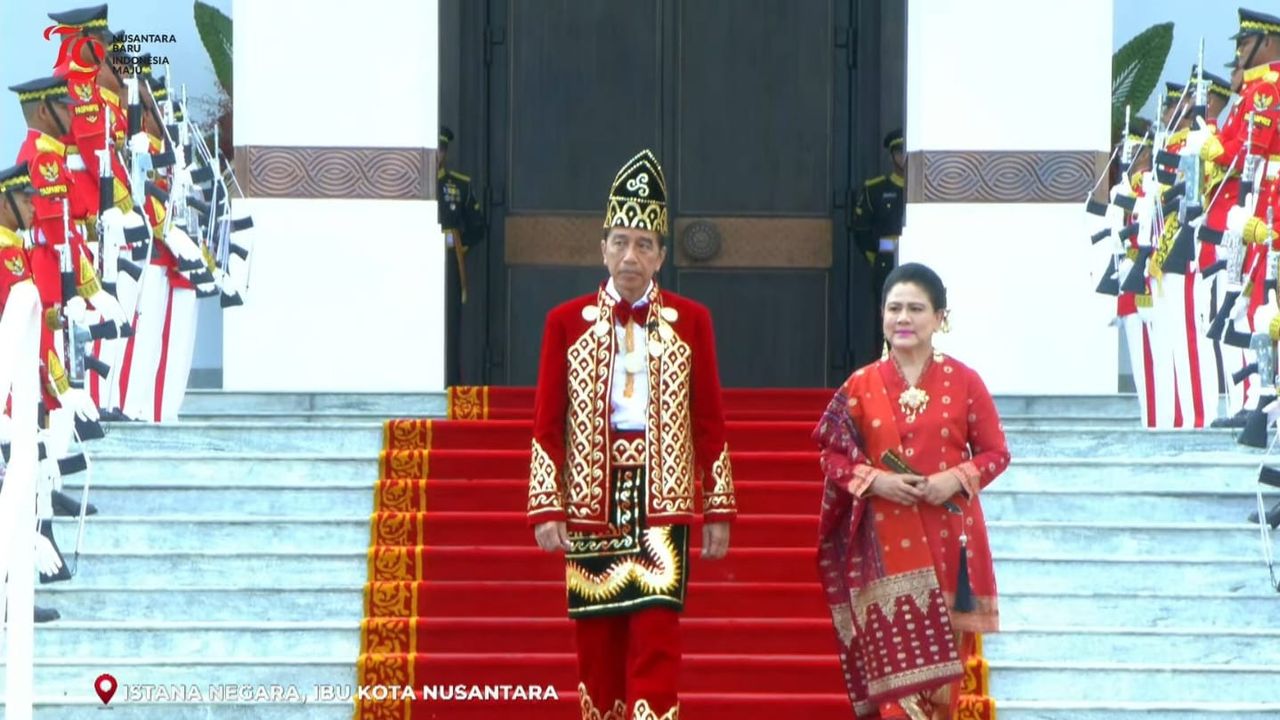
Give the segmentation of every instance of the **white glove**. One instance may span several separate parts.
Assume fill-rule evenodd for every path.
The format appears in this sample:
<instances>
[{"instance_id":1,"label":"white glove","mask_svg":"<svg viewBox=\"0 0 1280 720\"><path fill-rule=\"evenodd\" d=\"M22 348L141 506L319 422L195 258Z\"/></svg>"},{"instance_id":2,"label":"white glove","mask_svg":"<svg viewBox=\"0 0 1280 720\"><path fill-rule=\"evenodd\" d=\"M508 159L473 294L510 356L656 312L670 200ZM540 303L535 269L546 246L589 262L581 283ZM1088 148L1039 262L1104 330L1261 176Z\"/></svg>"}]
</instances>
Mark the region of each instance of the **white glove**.
<instances>
[{"instance_id":1,"label":"white glove","mask_svg":"<svg viewBox=\"0 0 1280 720\"><path fill-rule=\"evenodd\" d=\"M144 155L149 154L151 145L150 140L145 132L138 132L128 139L128 147L130 152L136 155Z\"/></svg>"},{"instance_id":2,"label":"white glove","mask_svg":"<svg viewBox=\"0 0 1280 720\"><path fill-rule=\"evenodd\" d=\"M1190 131L1186 138L1182 155L1188 155L1198 156L1207 139L1214 134L1212 130L1206 126L1203 119L1197 118L1197 128Z\"/></svg>"},{"instance_id":3,"label":"white glove","mask_svg":"<svg viewBox=\"0 0 1280 720\"><path fill-rule=\"evenodd\" d=\"M175 168L172 179L171 192L180 192L184 193L194 185L191 173L187 168L175 164Z\"/></svg>"},{"instance_id":4,"label":"white glove","mask_svg":"<svg viewBox=\"0 0 1280 720\"><path fill-rule=\"evenodd\" d=\"M78 295L65 302L63 309L64 313L71 322L81 325L87 325L87 308L85 300Z\"/></svg>"},{"instance_id":5,"label":"white glove","mask_svg":"<svg viewBox=\"0 0 1280 720\"><path fill-rule=\"evenodd\" d=\"M62 486L62 478L55 458L50 456L40 462L37 469L36 488L36 514L38 519L48 519L53 517L52 501L51 492L55 490L60 490ZM46 442L46 450L50 446Z\"/></svg>"},{"instance_id":6,"label":"white glove","mask_svg":"<svg viewBox=\"0 0 1280 720\"><path fill-rule=\"evenodd\" d=\"M1276 422L1280 417L1280 400L1274 400L1265 407L1263 408L1263 412L1266 413L1268 426Z\"/></svg>"},{"instance_id":7,"label":"white glove","mask_svg":"<svg viewBox=\"0 0 1280 720\"><path fill-rule=\"evenodd\" d=\"M450 232L446 232L444 235L446 244L446 248L451 249L453 248L455 244L454 233Z\"/></svg>"},{"instance_id":8,"label":"white glove","mask_svg":"<svg viewBox=\"0 0 1280 720\"><path fill-rule=\"evenodd\" d=\"M67 409L75 413L75 415L83 420L95 421L99 419L98 409L86 391L72 387L58 397L58 401Z\"/></svg>"},{"instance_id":9,"label":"white glove","mask_svg":"<svg viewBox=\"0 0 1280 720\"><path fill-rule=\"evenodd\" d=\"M122 227L124 215L118 208L113 205L109 208L101 213L101 218L104 226L109 227Z\"/></svg>"},{"instance_id":10,"label":"white glove","mask_svg":"<svg viewBox=\"0 0 1280 720\"><path fill-rule=\"evenodd\" d=\"M70 171L77 172L83 172L86 168L83 159L78 153L67 153L65 160L65 164Z\"/></svg>"},{"instance_id":11,"label":"white glove","mask_svg":"<svg viewBox=\"0 0 1280 720\"><path fill-rule=\"evenodd\" d=\"M1238 205L1233 205L1228 212L1226 226L1227 231L1238 236L1242 235L1244 226L1250 216L1248 212L1245 208Z\"/></svg>"},{"instance_id":12,"label":"white glove","mask_svg":"<svg viewBox=\"0 0 1280 720\"><path fill-rule=\"evenodd\" d=\"M63 567L62 559L49 540L37 531L35 537L35 566L40 573L46 575L54 575Z\"/></svg>"},{"instance_id":13,"label":"white glove","mask_svg":"<svg viewBox=\"0 0 1280 720\"><path fill-rule=\"evenodd\" d=\"M114 322L117 326L121 326L127 322L125 314L117 299L103 290L99 290L88 299L104 320Z\"/></svg>"},{"instance_id":14,"label":"white glove","mask_svg":"<svg viewBox=\"0 0 1280 720\"><path fill-rule=\"evenodd\" d=\"M171 228L169 232L164 238L164 242L174 254L183 259L194 259L203 260L203 255L194 241L185 231L175 226Z\"/></svg>"}]
</instances>

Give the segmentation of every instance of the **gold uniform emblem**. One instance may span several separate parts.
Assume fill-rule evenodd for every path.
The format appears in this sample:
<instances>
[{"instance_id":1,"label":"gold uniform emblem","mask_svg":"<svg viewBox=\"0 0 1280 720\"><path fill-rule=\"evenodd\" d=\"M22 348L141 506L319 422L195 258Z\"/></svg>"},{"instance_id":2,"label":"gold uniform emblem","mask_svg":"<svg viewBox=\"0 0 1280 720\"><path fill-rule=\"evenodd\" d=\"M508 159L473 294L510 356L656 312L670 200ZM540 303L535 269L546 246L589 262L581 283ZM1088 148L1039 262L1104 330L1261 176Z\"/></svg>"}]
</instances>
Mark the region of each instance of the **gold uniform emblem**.
<instances>
[{"instance_id":1,"label":"gold uniform emblem","mask_svg":"<svg viewBox=\"0 0 1280 720\"><path fill-rule=\"evenodd\" d=\"M1254 109L1258 112L1266 112L1271 108L1275 101L1274 96L1259 92L1254 94Z\"/></svg>"},{"instance_id":2,"label":"gold uniform emblem","mask_svg":"<svg viewBox=\"0 0 1280 720\"><path fill-rule=\"evenodd\" d=\"M58 179L60 173L56 162L50 162L39 165L39 172L46 182L52 183Z\"/></svg>"},{"instance_id":3,"label":"gold uniform emblem","mask_svg":"<svg viewBox=\"0 0 1280 720\"><path fill-rule=\"evenodd\" d=\"M17 256L5 260L5 266L13 276L21 277L25 275L25 265L21 256Z\"/></svg>"},{"instance_id":4,"label":"gold uniform emblem","mask_svg":"<svg viewBox=\"0 0 1280 720\"><path fill-rule=\"evenodd\" d=\"M86 83L84 84L73 84L72 87L73 91L78 99L82 102L87 102L91 100L93 96L93 92L92 87Z\"/></svg>"}]
</instances>

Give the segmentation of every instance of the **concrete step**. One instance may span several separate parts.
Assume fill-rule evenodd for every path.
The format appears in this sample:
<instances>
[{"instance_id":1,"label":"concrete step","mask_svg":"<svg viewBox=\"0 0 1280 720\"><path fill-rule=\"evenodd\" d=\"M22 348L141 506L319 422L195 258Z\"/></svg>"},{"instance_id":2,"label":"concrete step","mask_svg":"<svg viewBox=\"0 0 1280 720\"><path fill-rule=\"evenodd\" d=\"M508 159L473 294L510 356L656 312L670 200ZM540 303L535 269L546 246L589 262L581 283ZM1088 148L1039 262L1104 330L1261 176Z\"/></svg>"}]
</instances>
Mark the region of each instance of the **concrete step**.
<instances>
[{"instance_id":1,"label":"concrete step","mask_svg":"<svg viewBox=\"0 0 1280 720\"><path fill-rule=\"evenodd\" d=\"M163 545L131 552L103 552L91 545L86 538L86 550L81 555L79 572L71 581L40 586L44 589L58 585L73 585L81 588L116 587L123 583L139 589L216 586L237 587L243 585L245 578L270 577L284 588L313 586L320 577L327 582L343 584L359 589L368 577L367 553L365 549L328 553L310 551L280 552L268 547L258 551L246 543L233 550L221 552L174 552L165 550ZM74 546L74 532L54 531L60 546L70 562Z\"/></svg>"},{"instance_id":2,"label":"concrete step","mask_svg":"<svg viewBox=\"0 0 1280 720\"><path fill-rule=\"evenodd\" d=\"M185 396L180 414L242 412L263 413L300 412L381 413L384 418L421 416L440 417L445 414L446 400L444 393L306 393L284 392L228 392L220 390L191 389Z\"/></svg>"},{"instance_id":3,"label":"concrete step","mask_svg":"<svg viewBox=\"0 0 1280 720\"><path fill-rule=\"evenodd\" d=\"M89 587L77 581L38 586L38 602L58 608L66 621L122 622L127 621L182 622L197 618L207 621L297 622L323 620L358 622L363 615L363 592L360 585L322 584L266 587L253 576L228 579L221 587L198 583L165 587L138 587L105 581ZM1161 592L1093 593L1075 587L1055 592L1009 589L1001 575L1001 615L1006 625L1088 625L1102 619L1117 627L1144 628L1174 627L1251 628L1280 627L1280 603L1267 587L1252 591L1182 592L1175 586Z\"/></svg>"},{"instance_id":4,"label":"concrete step","mask_svg":"<svg viewBox=\"0 0 1280 720\"><path fill-rule=\"evenodd\" d=\"M185 657L199 654L214 657L251 657L257 655L294 658L358 655L360 648L360 621L311 620L287 622L254 620L161 622L153 620L109 621L59 621L37 626L36 653L40 658L81 657L126 658L144 656L160 658L172 656Z\"/></svg>"},{"instance_id":5,"label":"concrete step","mask_svg":"<svg viewBox=\"0 0 1280 720\"><path fill-rule=\"evenodd\" d=\"M166 424L132 423L111 423L106 426L106 437L90 442L91 450L121 453L145 449L149 452L172 451L197 452L296 452L377 454L383 447L382 423L366 422L305 422L299 423L187 422ZM1106 429L1087 424L1053 427L1006 427L1006 437L1013 456L1101 457L1122 456L1150 457L1205 452L1242 452L1250 450L1236 444L1233 431L1213 429L1194 431L1129 431L1115 428Z\"/></svg>"},{"instance_id":6,"label":"concrete step","mask_svg":"<svg viewBox=\"0 0 1280 720\"><path fill-rule=\"evenodd\" d=\"M96 487L125 486L154 481L199 488L211 485L249 490L266 485L288 485L304 488L332 483L366 483L371 490L379 472L377 453L346 454L332 453L268 453L258 452L196 453L150 452L134 449L122 452L106 451L90 448L93 472L92 485ZM77 475L64 479L67 484L78 485L81 478Z\"/></svg>"},{"instance_id":7,"label":"concrete step","mask_svg":"<svg viewBox=\"0 0 1280 720\"><path fill-rule=\"evenodd\" d=\"M385 417L442 416L447 406L444 393L303 393L231 392L219 390L194 389L187 392L181 414L244 412L302 412L325 411L383 413ZM1135 394L1117 394L1103 395L1057 396L1045 395L997 395L994 400L1001 415L1071 415L1139 418L1140 409Z\"/></svg>"},{"instance_id":8,"label":"concrete step","mask_svg":"<svg viewBox=\"0 0 1280 720\"><path fill-rule=\"evenodd\" d=\"M96 477L90 498L105 516L131 515L142 516L163 515L264 517L325 517L340 509L344 514L366 515L373 510L372 481L330 482L306 488L291 484L265 484L251 487L169 484L137 477L131 485L104 485ZM1229 484L1242 486L1231 490L1109 493L1101 488L1071 488L1058 484L1056 489L1019 491L1004 487L1004 478L982 492L982 503L987 520L1058 521L1121 521L1133 518L1155 523L1199 522L1239 523L1255 505L1254 483L1241 477ZM519 507L528 491L526 480L487 481L483 494L449 493L449 510L498 510ZM753 494L739 481L739 506L748 513L815 511L818 505L817 491L797 486L787 491L797 494L784 508L750 503ZM78 497L82 486L68 482L63 489ZM1280 497L1268 488L1265 497L1272 503ZM1008 475L1016 476L1019 468L1013 468Z\"/></svg>"},{"instance_id":9,"label":"concrete step","mask_svg":"<svg viewBox=\"0 0 1280 720\"><path fill-rule=\"evenodd\" d=\"M219 552L259 547L273 553L290 552L332 553L367 550L371 531L369 517L328 518L177 516L115 516L101 513L86 521L85 546L98 554L151 550L169 553ZM997 554L1048 554L1103 558L1117 556L1170 556L1199 559L1247 557L1259 553L1260 542L1256 526L1243 523L1200 523L1140 524L1129 522L1051 522L993 520L988 523L992 547ZM436 512L426 527L427 543L454 546L472 529L479 529L497 545L518 545L531 539L522 511L484 513ZM786 547L804 547L805 540L816 532L817 516L756 514L742 517L736 522L737 547L745 549L794 538ZM69 544L77 532L74 518L55 519L55 533L61 546Z\"/></svg>"},{"instance_id":10,"label":"concrete step","mask_svg":"<svg viewBox=\"0 0 1280 720\"><path fill-rule=\"evenodd\" d=\"M331 516L335 514L368 516L373 510L372 482L319 485L309 488L286 484L261 485L254 487L144 484L127 486L108 486L94 485L91 489L91 501L99 508L101 515L90 519L92 523L102 517L126 515L141 516L181 515L192 517L238 515L243 518L258 517L309 518ZM67 483L63 489L78 498L82 486Z\"/></svg>"},{"instance_id":11,"label":"concrete step","mask_svg":"<svg viewBox=\"0 0 1280 720\"><path fill-rule=\"evenodd\" d=\"M1175 704L1186 702L1208 703L1221 702L1226 694L1232 702L1255 703L1275 703L1276 685L1280 680L1280 668L1272 665L1255 664L1166 663L1160 662L1128 663L1057 660L1045 662L1003 661L995 660L991 664L992 696L1000 700L1038 701L1062 695L1064 688L1070 688L1076 700L1103 703L1116 701Z\"/></svg>"},{"instance_id":12,"label":"concrete step","mask_svg":"<svg viewBox=\"0 0 1280 720\"><path fill-rule=\"evenodd\" d=\"M96 656L100 657L181 656L203 654L215 657L244 657L258 655L285 657L336 656L360 651L360 623L350 621L312 620L297 622L238 621L134 621L118 622L59 621L38 628L37 654L43 658ZM1097 660L1140 664L1155 659L1169 663L1274 663L1280 659L1280 630L1267 629L1090 627L1086 626L1019 626L1007 622L1001 632L987 636L984 647L989 658L1052 662L1066 656L1078 661ZM825 624L799 644L782 640L776 646L795 653L812 646L807 640L831 633ZM565 618L562 629L564 638L572 638L572 623ZM499 646L491 650L510 652Z\"/></svg>"},{"instance_id":13,"label":"concrete step","mask_svg":"<svg viewBox=\"0 0 1280 720\"><path fill-rule=\"evenodd\" d=\"M421 412L397 416L375 411L369 412L334 410L310 411L243 411L230 410L180 414L178 424L222 423L243 424L282 423L286 424L309 423L381 423L393 417L440 418ZM1001 419L1006 429L1071 427L1085 425L1100 428L1141 431L1139 416L1041 415L1002 415Z\"/></svg>"},{"instance_id":14,"label":"concrete step","mask_svg":"<svg viewBox=\"0 0 1280 720\"><path fill-rule=\"evenodd\" d=\"M37 603L57 608L64 619L40 628L60 626L64 622L147 622L178 623L197 618L209 622L297 622L320 621L359 623L364 616L362 583L338 585L326 578L319 581L312 576L310 586L280 584L268 587L258 575L224 578L222 586L210 586L208 576L201 582L153 587L128 584L111 577L91 586L77 581L37 586Z\"/></svg>"},{"instance_id":15,"label":"concrete step","mask_svg":"<svg viewBox=\"0 0 1280 720\"><path fill-rule=\"evenodd\" d=\"M1265 720L1280 716L1280 703L1273 702L1253 703L1223 701L1205 702L1162 701L1148 702L1103 701L1087 702L1072 700L1007 701L1000 700L998 704L999 717L1005 720Z\"/></svg>"},{"instance_id":16,"label":"concrete step","mask_svg":"<svg viewBox=\"0 0 1280 720\"><path fill-rule=\"evenodd\" d=\"M146 693L149 686L180 686L185 690L194 685L203 705L211 684L219 686L292 686L305 695L318 683L347 685L356 683L356 655L322 656L287 655L283 656L252 655L245 657L219 657L203 653L185 656L161 657L137 655L130 657L109 657L94 655L66 658L36 657L34 692L36 696L92 697L94 680L105 671L113 675L119 684L116 698L124 705L130 704L130 685L138 692ZM0 672L0 696L4 695L5 675Z\"/></svg>"},{"instance_id":17,"label":"concrete step","mask_svg":"<svg viewBox=\"0 0 1280 720\"><path fill-rule=\"evenodd\" d=\"M194 487L217 486L250 488L267 485L295 485L301 487L337 483L367 483L370 489L378 477L377 453L227 451L223 452L187 452L155 451L138 447L122 450L105 450L90 444L94 487L169 484ZM1252 492L1262 454L1243 448L1170 457L1144 457L1134 454L1088 457L1048 457L1041 453L1015 455L1009 469L983 492L1034 490L1129 493L1144 492L1226 490ZM795 459L806 472L772 478L776 480L796 479L806 482L817 476L816 461L810 466L799 453ZM69 485L79 485L79 475L64 479ZM522 472L511 479L528 480Z\"/></svg>"},{"instance_id":18,"label":"concrete step","mask_svg":"<svg viewBox=\"0 0 1280 720\"><path fill-rule=\"evenodd\" d=\"M996 553L997 583L1002 592L1043 593L1069 592L1083 587L1100 588L1113 593L1150 593L1207 594L1233 593L1262 594L1270 589L1265 566L1260 560L1261 551L1236 559L1189 558L1145 555L1131 556ZM242 587L245 579L262 572L286 588L313 587L322 576L325 583L361 587L368 576L367 552L362 549L328 553L239 550L230 552L178 553L159 551L127 553L83 553L78 576L66 583L85 588L119 587L121 583L140 589L183 587ZM797 597L816 590L805 583L794 586ZM62 541L70 558L74 537Z\"/></svg>"},{"instance_id":19,"label":"concrete step","mask_svg":"<svg viewBox=\"0 0 1280 720\"><path fill-rule=\"evenodd\" d=\"M988 521L1121 521L1132 519L1163 524L1193 521L1217 524L1237 524L1243 522L1256 505L1256 497L1252 491L1163 494L1151 493L1130 493L1113 495L1105 492L1001 492L994 486L982 493L983 510ZM1270 491L1265 496L1268 504L1280 500L1280 495Z\"/></svg>"},{"instance_id":20,"label":"concrete step","mask_svg":"<svg viewBox=\"0 0 1280 720\"><path fill-rule=\"evenodd\" d=\"M1005 622L1000 632L984 637L984 653L990 658L1043 662L1055 662L1067 657L1077 661L1104 661L1120 663L1147 663L1151 662L1201 664L1273 664L1280 660L1280 630L1268 628L1231 628L1172 627L1148 628L1068 626L1060 627L1031 625L1023 626Z\"/></svg>"}]
</instances>

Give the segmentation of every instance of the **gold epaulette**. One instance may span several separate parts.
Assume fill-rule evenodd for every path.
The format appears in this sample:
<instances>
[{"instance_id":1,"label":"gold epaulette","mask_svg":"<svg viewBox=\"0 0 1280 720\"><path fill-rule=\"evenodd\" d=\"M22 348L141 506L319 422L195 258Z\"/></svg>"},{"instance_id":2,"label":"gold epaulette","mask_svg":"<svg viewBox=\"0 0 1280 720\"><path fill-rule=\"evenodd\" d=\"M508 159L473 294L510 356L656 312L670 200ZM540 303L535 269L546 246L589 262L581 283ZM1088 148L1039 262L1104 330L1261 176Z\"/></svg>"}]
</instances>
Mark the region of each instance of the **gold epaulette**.
<instances>
[{"instance_id":1,"label":"gold epaulette","mask_svg":"<svg viewBox=\"0 0 1280 720\"><path fill-rule=\"evenodd\" d=\"M1271 82L1275 82L1280 79L1280 73L1271 68L1269 64L1264 64L1245 70L1243 74L1243 83L1249 83L1257 81Z\"/></svg>"},{"instance_id":2,"label":"gold epaulette","mask_svg":"<svg viewBox=\"0 0 1280 720\"><path fill-rule=\"evenodd\" d=\"M1152 296L1148 293L1144 293L1135 295L1134 300L1136 307L1145 308L1151 308L1153 304Z\"/></svg>"},{"instance_id":3,"label":"gold epaulette","mask_svg":"<svg viewBox=\"0 0 1280 720\"><path fill-rule=\"evenodd\" d=\"M64 157L69 150L68 146L51 136L43 133L36 138L34 143L35 147L38 152L51 152Z\"/></svg>"},{"instance_id":4,"label":"gold epaulette","mask_svg":"<svg viewBox=\"0 0 1280 720\"><path fill-rule=\"evenodd\" d=\"M16 248L20 249L24 247L24 243L22 237L12 230L6 227L0 226L0 249Z\"/></svg>"}]
</instances>

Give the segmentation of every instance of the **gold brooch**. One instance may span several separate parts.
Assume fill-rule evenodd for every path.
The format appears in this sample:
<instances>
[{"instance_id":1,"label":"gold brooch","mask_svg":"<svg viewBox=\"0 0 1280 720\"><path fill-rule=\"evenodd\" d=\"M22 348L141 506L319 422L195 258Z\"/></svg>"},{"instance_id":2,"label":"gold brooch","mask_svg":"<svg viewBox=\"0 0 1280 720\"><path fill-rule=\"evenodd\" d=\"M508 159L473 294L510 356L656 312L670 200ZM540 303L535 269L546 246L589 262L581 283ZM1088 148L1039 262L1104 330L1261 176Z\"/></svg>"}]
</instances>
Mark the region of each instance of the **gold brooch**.
<instances>
[{"instance_id":1,"label":"gold brooch","mask_svg":"<svg viewBox=\"0 0 1280 720\"><path fill-rule=\"evenodd\" d=\"M924 390L913 386L904 391L900 396L899 403L901 409L906 416L907 422L913 422L917 415L923 412L927 406L929 400L929 396Z\"/></svg>"}]
</instances>

